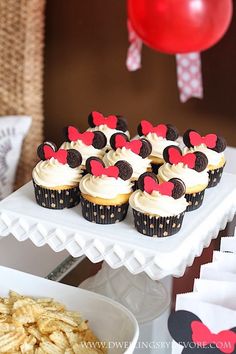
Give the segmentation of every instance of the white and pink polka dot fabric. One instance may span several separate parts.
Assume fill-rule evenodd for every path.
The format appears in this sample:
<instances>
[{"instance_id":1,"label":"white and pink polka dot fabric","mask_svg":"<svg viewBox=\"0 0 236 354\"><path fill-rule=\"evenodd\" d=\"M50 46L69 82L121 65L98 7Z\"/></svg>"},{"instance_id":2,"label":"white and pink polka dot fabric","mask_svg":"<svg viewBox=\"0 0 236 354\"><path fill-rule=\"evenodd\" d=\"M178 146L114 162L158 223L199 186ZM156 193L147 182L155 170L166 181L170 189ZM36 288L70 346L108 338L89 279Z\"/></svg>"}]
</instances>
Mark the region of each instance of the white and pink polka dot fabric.
<instances>
[{"instance_id":1,"label":"white and pink polka dot fabric","mask_svg":"<svg viewBox=\"0 0 236 354\"><path fill-rule=\"evenodd\" d=\"M200 53L189 53L185 54L176 54L177 70L177 82L179 90L180 98L180 102L186 102L190 97L202 98L203 96L202 78L201 69L201 60ZM126 63L127 69L130 71L135 71L141 68L141 61L142 41L136 33L131 24L128 20L128 29L129 39L130 45L128 49Z\"/></svg>"},{"instance_id":2,"label":"white and pink polka dot fabric","mask_svg":"<svg viewBox=\"0 0 236 354\"><path fill-rule=\"evenodd\" d=\"M189 98L193 97L202 98L203 96L202 78L201 71L201 60L200 53L195 52L197 53L179 54L176 55L177 69L177 77L178 81L177 81L180 94L180 98L181 102L186 102Z\"/></svg>"},{"instance_id":3,"label":"white and pink polka dot fabric","mask_svg":"<svg viewBox=\"0 0 236 354\"><path fill-rule=\"evenodd\" d=\"M128 32L130 45L128 49L127 55L126 64L128 71L135 71L141 68L141 55L142 45L142 41L138 36L134 30L132 26L130 21L128 21L127 24L128 28Z\"/></svg>"}]
</instances>

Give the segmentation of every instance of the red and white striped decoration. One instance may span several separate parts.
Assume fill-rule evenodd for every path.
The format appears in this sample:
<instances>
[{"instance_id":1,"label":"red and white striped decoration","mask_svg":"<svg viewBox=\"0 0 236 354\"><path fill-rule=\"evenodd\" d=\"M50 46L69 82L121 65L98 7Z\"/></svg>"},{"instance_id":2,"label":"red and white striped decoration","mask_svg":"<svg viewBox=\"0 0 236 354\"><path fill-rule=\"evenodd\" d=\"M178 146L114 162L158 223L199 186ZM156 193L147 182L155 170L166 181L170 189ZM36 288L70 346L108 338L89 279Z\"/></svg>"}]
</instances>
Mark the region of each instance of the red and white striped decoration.
<instances>
[{"instance_id":1,"label":"red and white striped decoration","mask_svg":"<svg viewBox=\"0 0 236 354\"><path fill-rule=\"evenodd\" d=\"M185 54L176 54L177 74L177 81L179 92L181 102L185 102L192 97L203 98L203 88L202 81L201 64L201 60L200 53L189 53ZM142 41L136 33L133 28L130 21L128 19L128 28L129 40L130 44L128 49L126 63L127 69L130 71L135 71L141 68L141 61Z\"/></svg>"},{"instance_id":2,"label":"red and white striped decoration","mask_svg":"<svg viewBox=\"0 0 236 354\"><path fill-rule=\"evenodd\" d=\"M128 19L127 25L130 45L128 49L127 55L126 64L128 71L135 71L141 68L141 57L142 45L142 41L138 36L134 30L132 26L130 21Z\"/></svg>"}]
</instances>

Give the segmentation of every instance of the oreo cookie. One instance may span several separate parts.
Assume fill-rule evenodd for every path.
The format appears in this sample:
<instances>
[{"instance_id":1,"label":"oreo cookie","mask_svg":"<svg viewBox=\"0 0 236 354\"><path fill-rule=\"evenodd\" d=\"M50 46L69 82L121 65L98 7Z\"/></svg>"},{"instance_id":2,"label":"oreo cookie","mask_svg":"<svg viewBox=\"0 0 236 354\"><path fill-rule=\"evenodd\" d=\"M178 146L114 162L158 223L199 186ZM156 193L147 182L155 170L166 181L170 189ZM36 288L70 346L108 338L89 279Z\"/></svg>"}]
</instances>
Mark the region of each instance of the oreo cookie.
<instances>
[{"instance_id":1,"label":"oreo cookie","mask_svg":"<svg viewBox=\"0 0 236 354\"><path fill-rule=\"evenodd\" d=\"M174 188L172 192L172 196L174 199L178 199L182 197L185 193L186 191L186 187L184 182L180 179L176 178L173 178L168 181L174 184Z\"/></svg>"},{"instance_id":2,"label":"oreo cookie","mask_svg":"<svg viewBox=\"0 0 236 354\"><path fill-rule=\"evenodd\" d=\"M113 150L116 150L119 146L117 144L117 139L121 137L123 138L124 142L123 142L125 146L125 142L128 142L129 140L129 139L126 134L122 133L116 133L112 135L110 139L110 145Z\"/></svg>"},{"instance_id":3,"label":"oreo cookie","mask_svg":"<svg viewBox=\"0 0 236 354\"><path fill-rule=\"evenodd\" d=\"M194 169L195 170L198 172L202 172L203 171L207 168L208 162L207 156L204 153L200 152L194 152L194 154L196 157Z\"/></svg>"},{"instance_id":4,"label":"oreo cookie","mask_svg":"<svg viewBox=\"0 0 236 354\"><path fill-rule=\"evenodd\" d=\"M116 162L115 166L118 167L119 171L119 177L124 180L126 180L130 179L133 173L133 169L131 165L126 161L121 160L117 162Z\"/></svg>"},{"instance_id":5,"label":"oreo cookie","mask_svg":"<svg viewBox=\"0 0 236 354\"><path fill-rule=\"evenodd\" d=\"M94 133L93 143L92 141L92 146L97 149L103 149L107 144L107 139L104 133L103 133L99 131L92 132Z\"/></svg>"},{"instance_id":6,"label":"oreo cookie","mask_svg":"<svg viewBox=\"0 0 236 354\"><path fill-rule=\"evenodd\" d=\"M96 161L100 164L102 168L105 168L105 164L104 163L100 158L93 156L94 157L89 157L86 161L86 169L87 173L92 174L93 174L92 172L92 168L91 163L92 161Z\"/></svg>"},{"instance_id":7,"label":"oreo cookie","mask_svg":"<svg viewBox=\"0 0 236 354\"><path fill-rule=\"evenodd\" d=\"M37 154L40 159L44 161L45 160L46 160L44 148L46 146L50 147L53 151L57 151L57 145L52 142L49 141L45 142L39 145L37 149Z\"/></svg>"},{"instance_id":8,"label":"oreo cookie","mask_svg":"<svg viewBox=\"0 0 236 354\"><path fill-rule=\"evenodd\" d=\"M116 115L117 119L117 125L116 129L121 131L126 132L128 128L127 127L127 122L126 118L120 115Z\"/></svg>"},{"instance_id":9,"label":"oreo cookie","mask_svg":"<svg viewBox=\"0 0 236 354\"><path fill-rule=\"evenodd\" d=\"M169 140L174 141L178 139L179 135L178 131L176 127L170 124L167 124L167 128L166 139Z\"/></svg>"},{"instance_id":10,"label":"oreo cookie","mask_svg":"<svg viewBox=\"0 0 236 354\"><path fill-rule=\"evenodd\" d=\"M142 192L143 191L145 190L144 183L146 177L148 177L152 178L157 184L158 182L157 176L154 173L150 172L145 172L143 173L139 176L139 178L137 184L138 190L139 188Z\"/></svg>"},{"instance_id":11,"label":"oreo cookie","mask_svg":"<svg viewBox=\"0 0 236 354\"><path fill-rule=\"evenodd\" d=\"M81 165L82 161L82 157L79 151L78 151L74 149L71 149L67 150L67 161L68 165L72 168L75 168Z\"/></svg>"},{"instance_id":12,"label":"oreo cookie","mask_svg":"<svg viewBox=\"0 0 236 354\"><path fill-rule=\"evenodd\" d=\"M150 142L146 139L142 138L144 139L140 139L142 143L142 144L139 155L143 158L145 158L149 156L151 154L152 150L152 146Z\"/></svg>"}]
</instances>

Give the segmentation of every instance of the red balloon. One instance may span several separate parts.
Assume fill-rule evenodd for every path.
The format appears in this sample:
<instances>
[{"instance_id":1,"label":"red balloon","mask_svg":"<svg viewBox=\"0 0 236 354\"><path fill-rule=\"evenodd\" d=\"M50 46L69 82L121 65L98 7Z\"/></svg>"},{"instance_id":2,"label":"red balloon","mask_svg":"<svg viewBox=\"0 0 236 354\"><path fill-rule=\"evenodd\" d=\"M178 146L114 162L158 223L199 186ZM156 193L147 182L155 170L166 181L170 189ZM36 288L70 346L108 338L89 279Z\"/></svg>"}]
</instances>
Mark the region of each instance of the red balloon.
<instances>
[{"instance_id":1,"label":"red balloon","mask_svg":"<svg viewBox=\"0 0 236 354\"><path fill-rule=\"evenodd\" d=\"M170 54L181 53L186 53L205 50L219 41L226 31L230 23L232 17L233 7L232 0L128 0L128 15L134 29L144 43L156 50Z\"/></svg>"}]
</instances>

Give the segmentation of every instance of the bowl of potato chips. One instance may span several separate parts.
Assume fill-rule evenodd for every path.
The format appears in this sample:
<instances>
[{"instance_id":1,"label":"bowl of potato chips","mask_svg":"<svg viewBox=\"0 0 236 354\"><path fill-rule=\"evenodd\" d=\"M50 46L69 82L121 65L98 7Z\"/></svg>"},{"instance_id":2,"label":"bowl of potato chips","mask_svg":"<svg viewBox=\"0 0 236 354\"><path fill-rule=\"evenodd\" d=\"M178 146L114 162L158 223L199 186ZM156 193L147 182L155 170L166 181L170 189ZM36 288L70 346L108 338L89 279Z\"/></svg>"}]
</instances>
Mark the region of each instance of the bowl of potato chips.
<instances>
[{"instance_id":1,"label":"bowl of potato chips","mask_svg":"<svg viewBox=\"0 0 236 354\"><path fill-rule=\"evenodd\" d=\"M51 354L111 354L132 353L138 340L139 331L137 321L130 311L118 303L104 296L81 289L48 280L8 268L0 266L0 353Z\"/></svg>"}]
</instances>

